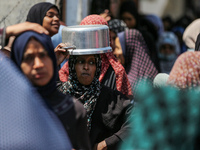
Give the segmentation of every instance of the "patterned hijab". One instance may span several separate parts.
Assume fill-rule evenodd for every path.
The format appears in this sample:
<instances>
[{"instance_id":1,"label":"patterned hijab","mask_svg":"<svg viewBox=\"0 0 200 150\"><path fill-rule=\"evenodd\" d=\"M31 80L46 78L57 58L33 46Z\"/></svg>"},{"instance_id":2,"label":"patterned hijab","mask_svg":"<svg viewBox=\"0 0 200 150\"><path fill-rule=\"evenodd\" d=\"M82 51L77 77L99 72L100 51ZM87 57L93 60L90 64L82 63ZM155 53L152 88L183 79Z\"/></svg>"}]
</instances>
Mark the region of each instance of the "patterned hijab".
<instances>
[{"instance_id":1,"label":"patterned hijab","mask_svg":"<svg viewBox=\"0 0 200 150\"><path fill-rule=\"evenodd\" d=\"M95 108L96 103L101 91L101 86L99 81L99 77L101 72L101 60L100 55L93 55L95 56L96 68L96 72L93 80L91 84L87 86L82 85L78 80L77 77L75 67L76 62L77 64L77 60L78 56L72 55L69 58L69 76L68 81L63 83L63 87L62 85L59 90L63 93L65 94L67 93L74 96L80 101L82 102L87 112L88 123L87 124L89 132L91 128L91 123L92 119L91 117Z\"/></svg>"},{"instance_id":2,"label":"patterned hijab","mask_svg":"<svg viewBox=\"0 0 200 150\"><path fill-rule=\"evenodd\" d=\"M117 33L125 31L127 29L127 25L126 24L123 20L117 19L112 19L114 20L110 20L108 23L109 29L115 33L117 34Z\"/></svg>"},{"instance_id":3,"label":"patterned hijab","mask_svg":"<svg viewBox=\"0 0 200 150\"><path fill-rule=\"evenodd\" d=\"M132 89L134 92L135 94L135 88L138 81L139 80L142 78L147 78L153 81L154 77L156 76L158 72L150 58L150 57L148 54L148 50L147 45L146 45L141 33L137 30L135 29L131 29L126 31L125 30L126 46L125 67L130 82L132 87Z\"/></svg>"},{"instance_id":4,"label":"patterned hijab","mask_svg":"<svg viewBox=\"0 0 200 150\"><path fill-rule=\"evenodd\" d=\"M11 60L7 58L0 52L0 84L1 82L0 91L0 118L1 122L0 127L0 149L9 150L34 150L39 149L48 150L63 149L67 150L72 149L70 141L65 131L63 126L56 115L45 104L43 99L39 95L33 88L28 80L15 65Z\"/></svg>"},{"instance_id":5,"label":"patterned hijab","mask_svg":"<svg viewBox=\"0 0 200 150\"><path fill-rule=\"evenodd\" d=\"M175 86L182 89L186 88L199 87L200 85L200 52L197 52L189 51L180 55L176 61L169 76L167 83L173 86Z\"/></svg>"},{"instance_id":6,"label":"patterned hijab","mask_svg":"<svg viewBox=\"0 0 200 150\"><path fill-rule=\"evenodd\" d=\"M132 112L132 116L131 123L131 130L129 136L124 141L122 146L120 150L177 150L195 150L199 149L199 136L200 130L199 126L200 120L200 100L199 102L200 92L191 90L182 91L175 88L169 87L154 88L148 84L142 84L139 88L138 94L136 96L136 100L138 101L137 106Z\"/></svg>"},{"instance_id":7,"label":"patterned hijab","mask_svg":"<svg viewBox=\"0 0 200 150\"><path fill-rule=\"evenodd\" d=\"M110 53L101 54L102 67L101 68L101 74L99 78L99 80L101 83L103 79L110 65L111 65L115 72L116 78L116 82L117 90L121 92L126 95L132 95L131 87L126 73L124 67L119 63L115 57L112 52L108 52ZM99 15L89 15L81 21L80 25L93 25L97 24L104 25L108 25L107 22L104 18ZM68 80L69 72L68 62L64 64L64 66L60 69L59 74L60 80L64 82Z\"/></svg>"}]
</instances>

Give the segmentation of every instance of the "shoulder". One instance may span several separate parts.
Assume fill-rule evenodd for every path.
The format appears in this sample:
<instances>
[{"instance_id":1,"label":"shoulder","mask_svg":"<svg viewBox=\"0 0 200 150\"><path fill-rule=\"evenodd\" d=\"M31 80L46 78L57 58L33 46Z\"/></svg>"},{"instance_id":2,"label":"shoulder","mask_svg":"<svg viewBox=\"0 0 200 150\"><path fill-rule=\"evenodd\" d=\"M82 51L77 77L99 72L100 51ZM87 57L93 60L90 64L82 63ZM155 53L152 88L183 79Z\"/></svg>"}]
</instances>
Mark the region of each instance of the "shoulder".
<instances>
[{"instance_id":1,"label":"shoulder","mask_svg":"<svg viewBox=\"0 0 200 150\"><path fill-rule=\"evenodd\" d=\"M61 97L61 94L63 98L62 102L63 102L61 106L62 107L66 106L64 105L68 106L68 108L70 112L75 112L72 114L75 114L76 118L84 118L86 116L86 112L82 103L77 99L75 97L68 94L64 94L58 91L58 92Z\"/></svg>"},{"instance_id":2,"label":"shoulder","mask_svg":"<svg viewBox=\"0 0 200 150\"><path fill-rule=\"evenodd\" d=\"M131 100L125 95L119 91L118 90L114 90L108 87L104 86L102 86L101 93L99 98L99 102L100 100L102 104L102 102L105 103L109 104L122 105L124 107L129 106L127 105L132 105Z\"/></svg>"},{"instance_id":3,"label":"shoulder","mask_svg":"<svg viewBox=\"0 0 200 150\"><path fill-rule=\"evenodd\" d=\"M109 87L102 85L101 94L101 95L114 97L119 96L125 99L129 100L127 96L120 92L120 91L112 89Z\"/></svg>"}]
</instances>

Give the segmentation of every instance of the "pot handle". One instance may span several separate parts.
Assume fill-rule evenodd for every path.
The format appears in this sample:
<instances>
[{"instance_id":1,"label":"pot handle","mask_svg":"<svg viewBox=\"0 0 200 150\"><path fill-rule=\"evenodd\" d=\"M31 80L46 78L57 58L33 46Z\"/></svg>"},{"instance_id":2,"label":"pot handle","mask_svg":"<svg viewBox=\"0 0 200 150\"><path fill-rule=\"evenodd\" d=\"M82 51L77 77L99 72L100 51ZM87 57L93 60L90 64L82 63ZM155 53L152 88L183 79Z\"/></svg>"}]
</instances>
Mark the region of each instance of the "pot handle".
<instances>
[{"instance_id":1,"label":"pot handle","mask_svg":"<svg viewBox=\"0 0 200 150\"><path fill-rule=\"evenodd\" d=\"M62 48L67 50L70 49L76 49L76 46L69 46L67 47L62 47Z\"/></svg>"}]
</instances>

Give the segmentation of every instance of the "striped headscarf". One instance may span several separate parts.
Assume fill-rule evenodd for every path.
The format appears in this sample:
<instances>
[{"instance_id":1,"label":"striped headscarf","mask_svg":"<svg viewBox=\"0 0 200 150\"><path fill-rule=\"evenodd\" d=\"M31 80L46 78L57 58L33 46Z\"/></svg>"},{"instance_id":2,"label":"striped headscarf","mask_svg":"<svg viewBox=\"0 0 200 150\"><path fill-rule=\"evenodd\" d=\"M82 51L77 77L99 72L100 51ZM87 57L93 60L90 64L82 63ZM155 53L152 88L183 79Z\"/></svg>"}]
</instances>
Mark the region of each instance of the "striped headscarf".
<instances>
[{"instance_id":1,"label":"striped headscarf","mask_svg":"<svg viewBox=\"0 0 200 150\"><path fill-rule=\"evenodd\" d=\"M131 29L126 31L125 30L126 46L125 67L130 83L131 83L132 89L134 92L135 94L135 88L138 81L139 80L143 78L149 79L153 81L154 77L156 76L158 72L155 67L148 54L148 50L147 45L146 45L141 33L137 30L135 29Z\"/></svg>"},{"instance_id":2,"label":"striped headscarf","mask_svg":"<svg viewBox=\"0 0 200 150\"><path fill-rule=\"evenodd\" d=\"M189 51L180 55L176 61L169 76L167 83L173 86L175 86L182 89L183 88L189 88L196 87L200 86L200 52L197 52Z\"/></svg>"},{"instance_id":3,"label":"striped headscarf","mask_svg":"<svg viewBox=\"0 0 200 150\"><path fill-rule=\"evenodd\" d=\"M102 67L101 68L101 74L99 78L99 80L101 83L103 79L110 65L111 65L114 70L116 78L116 86L117 90L121 92L126 95L132 95L131 87L126 73L124 67L119 63L115 57L112 52L108 52L110 53L101 54ZM80 25L93 25L97 24L102 25L108 25L107 21L102 17L99 15L89 15L81 21ZM60 80L64 82L68 80L69 72L68 62L64 64L64 66L60 69L59 74Z\"/></svg>"}]
</instances>

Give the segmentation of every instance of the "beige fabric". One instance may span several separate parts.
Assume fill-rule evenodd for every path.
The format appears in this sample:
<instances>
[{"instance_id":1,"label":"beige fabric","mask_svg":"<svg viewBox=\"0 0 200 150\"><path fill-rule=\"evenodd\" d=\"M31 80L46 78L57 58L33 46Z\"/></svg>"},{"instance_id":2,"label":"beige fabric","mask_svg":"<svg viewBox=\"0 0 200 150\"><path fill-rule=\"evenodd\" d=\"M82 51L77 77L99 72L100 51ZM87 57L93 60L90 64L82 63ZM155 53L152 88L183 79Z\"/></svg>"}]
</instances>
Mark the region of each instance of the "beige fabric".
<instances>
[{"instance_id":1,"label":"beige fabric","mask_svg":"<svg viewBox=\"0 0 200 150\"><path fill-rule=\"evenodd\" d=\"M157 74L153 81L153 86L157 88L163 87L167 85L167 82L169 75L165 73L161 73Z\"/></svg>"},{"instance_id":2,"label":"beige fabric","mask_svg":"<svg viewBox=\"0 0 200 150\"><path fill-rule=\"evenodd\" d=\"M195 49L195 44L197 37L200 32L200 19L197 19L193 21L185 30L183 36L183 40L188 48L191 49Z\"/></svg>"}]
</instances>

